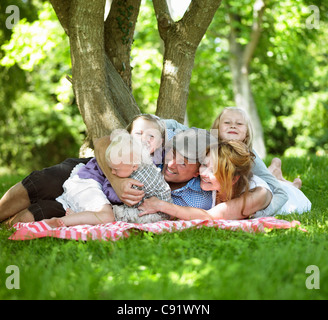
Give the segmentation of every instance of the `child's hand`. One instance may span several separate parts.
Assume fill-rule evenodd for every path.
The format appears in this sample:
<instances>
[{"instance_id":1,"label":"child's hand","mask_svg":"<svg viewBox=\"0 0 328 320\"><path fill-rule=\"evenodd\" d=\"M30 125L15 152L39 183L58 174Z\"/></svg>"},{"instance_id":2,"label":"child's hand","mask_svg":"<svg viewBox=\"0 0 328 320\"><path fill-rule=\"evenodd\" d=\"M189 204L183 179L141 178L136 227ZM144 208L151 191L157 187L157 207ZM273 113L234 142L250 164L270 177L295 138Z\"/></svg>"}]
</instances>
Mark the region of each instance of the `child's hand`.
<instances>
[{"instance_id":1,"label":"child's hand","mask_svg":"<svg viewBox=\"0 0 328 320\"><path fill-rule=\"evenodd\" d=\"M137 208L141 211L139 215L140 217L147 214L151 214L160 211L159 208L158 210L160 200L159 199L155 197L150 197L152 198L145 199L144 202Z\"/></svg>"}]
</instances>

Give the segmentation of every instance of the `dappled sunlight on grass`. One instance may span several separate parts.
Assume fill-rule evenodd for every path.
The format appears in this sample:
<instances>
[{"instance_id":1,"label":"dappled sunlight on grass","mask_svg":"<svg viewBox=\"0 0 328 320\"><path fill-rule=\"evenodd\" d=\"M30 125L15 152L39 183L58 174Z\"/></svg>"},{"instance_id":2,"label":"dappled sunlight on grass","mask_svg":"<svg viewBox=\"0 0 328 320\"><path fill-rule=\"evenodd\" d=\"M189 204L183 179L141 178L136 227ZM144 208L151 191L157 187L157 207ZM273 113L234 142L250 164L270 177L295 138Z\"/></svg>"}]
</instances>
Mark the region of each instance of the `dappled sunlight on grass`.
<instances>
[{"instance_id":1,"label":"dappled sunlight on grass","mask_svg":"<svg viewBox=\"0 0 328 320\"><path fill-rule=\"evenodd\" d=\"M49 238L26 241L8 241L10 231L4 229L0 230L0 299L168 299L328 299L328 290L324 284L328 283L328 196L323 177L327 167L327 159L282 159L288 174L298 172L304 177L304 192L309 198L313 205L311 212L277 217L288 221L299 220L307 232L296 229L276 230L255 234L216 229L206 227L159 235L139 232L117 242L97 241L72 241ZM20 290L9 290L4 286L6 274L1 267L15 264L20 270ZM309 265L316 265L320 270L320 290L308 290L304 284L308 276L305 271ZM0 176L1 193L21 179L17 176Z\"/></svg>"}]
</instances>

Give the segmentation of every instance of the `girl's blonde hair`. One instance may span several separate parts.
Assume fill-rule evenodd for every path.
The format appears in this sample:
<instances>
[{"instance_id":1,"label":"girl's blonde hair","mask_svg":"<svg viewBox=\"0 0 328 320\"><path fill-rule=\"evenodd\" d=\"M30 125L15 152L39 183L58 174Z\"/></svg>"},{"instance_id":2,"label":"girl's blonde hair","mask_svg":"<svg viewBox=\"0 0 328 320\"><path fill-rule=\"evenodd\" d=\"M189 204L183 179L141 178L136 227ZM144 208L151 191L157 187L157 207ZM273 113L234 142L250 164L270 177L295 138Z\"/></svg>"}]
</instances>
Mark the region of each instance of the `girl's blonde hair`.
<instances>
[{"instance_id":1,"label":"girl's blonde hair","mask_svg":"<svg viewBox=\"0 0 328 320\"><path fill-rule=\"evenodd\" d=\"M224 191L224 199L220 198L221 201L227 201L237 197L244 193L244 200L242 212L243 212L245 205L246 197L249 191L249 182L252 175L252 167L255 156L243 142L236 140L232 140L228 141L220 141L217 146L212 146L210 150L210 155L212 159L213 163L215 177L219 181L221 189ZM219 198L220 194L218 194Z\"/></svg>"},{"instance_id":2,"label":"girl's blonde hair","mask_svg":"<svg viewBox=\"0 0 328 320\"><path fill-rule=\"evenodd\" d=\"M231 110L232 111L236 111L242 114L243 118L244 118L247 129L246 137L243 142L246 144L248 148L252 149L253 135L253 131L249 116L248 115L244 109L237 107L225 107L218 116L213 123L212 128L213 129L217 129L219 130L221 118L225 111ZM220 140L220 138L218 135L218 139Z\"/></svg>"},{"instance_id":3,"label":"girl's blonde hair","mask_svg":"<svg viewBox=\"0 0 328 320\"><path fill-rule=\"evenodd\" d=\"M156 124L163 140L163 146L165 142L166 129L165 124L158 116L150 114L138 114L140 115L136 115L127 126L126 129L130 134L134 126L133 125L134 121L140 118L145 120L150 121Z\"/></svg>"}]
</instances>

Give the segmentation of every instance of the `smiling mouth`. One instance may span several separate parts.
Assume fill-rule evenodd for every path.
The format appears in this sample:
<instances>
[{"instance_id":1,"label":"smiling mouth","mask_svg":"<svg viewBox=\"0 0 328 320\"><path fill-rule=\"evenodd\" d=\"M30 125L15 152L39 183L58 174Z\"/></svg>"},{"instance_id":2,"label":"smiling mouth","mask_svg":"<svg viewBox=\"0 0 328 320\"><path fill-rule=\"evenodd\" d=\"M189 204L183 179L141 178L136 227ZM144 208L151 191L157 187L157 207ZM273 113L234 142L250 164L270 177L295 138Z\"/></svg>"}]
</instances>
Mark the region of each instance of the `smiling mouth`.
<instances>
[{"instance_id":1,"label":"smiling mouth","mask_svg":"<svg viewBox=\"0 0 328 320\"><path fill-rule=\"evenodd\" d=\"M176 173L172 171L167 167L166 170L169 174L176 174Z\"/></svg>"},{"instance_id":2,"label":"smiling mouth","mask_svg":"<svg viewBox=\"0 0 328 320\"><path fill-rule=\"evenodd\" d=\"M205 178L201 177L200 178L201 180L206 183L210 183L210 181Z\"/></svg>"}]
</instances>

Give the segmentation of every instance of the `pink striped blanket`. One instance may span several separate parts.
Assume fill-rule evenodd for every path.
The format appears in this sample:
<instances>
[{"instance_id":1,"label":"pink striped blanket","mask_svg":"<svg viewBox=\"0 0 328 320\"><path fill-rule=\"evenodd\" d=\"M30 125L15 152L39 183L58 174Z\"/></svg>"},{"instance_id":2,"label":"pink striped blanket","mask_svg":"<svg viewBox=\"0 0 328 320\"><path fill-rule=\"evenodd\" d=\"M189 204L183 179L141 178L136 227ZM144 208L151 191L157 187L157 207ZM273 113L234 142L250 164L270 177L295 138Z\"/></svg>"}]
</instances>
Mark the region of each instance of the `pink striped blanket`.
<instances>
[{"instance_id":1,"label":"pink striped blanket","mask_svg":"<svg viewBox=\"0 0 328 320\"><path fill-rule=\"evenodd\" d=\"M155 234L159 234L165 232L175 232L191 228L212 227L219 229L225 229L235 231L241 231L253 233L259 232L263 232L274 229L288 229L300 226L300 222L296 221L290 221L280 220L273 217L266 217L264 218L242 220L193 220L187 221L183 220L169 221L162 221L155 223L141 224L127 223L118 221L113 223L94 225L96 226L86 225L81 225L70 227L66 227L52 228L44 222L20 223L16 223L13 227L17 230L8 238L12 240L27 240L45 237L50 237L75 240L107 240L116 241L122 238L126 238L136 231L140 231L151 232ZM299 228L303 231L307 231L306 230Z\"/></svg>"}]
</instances>

